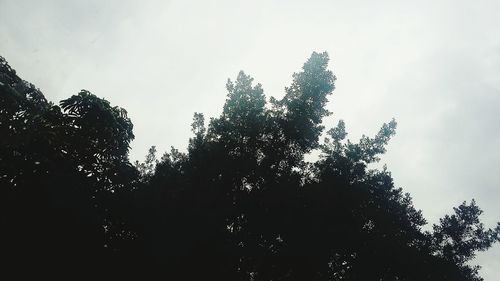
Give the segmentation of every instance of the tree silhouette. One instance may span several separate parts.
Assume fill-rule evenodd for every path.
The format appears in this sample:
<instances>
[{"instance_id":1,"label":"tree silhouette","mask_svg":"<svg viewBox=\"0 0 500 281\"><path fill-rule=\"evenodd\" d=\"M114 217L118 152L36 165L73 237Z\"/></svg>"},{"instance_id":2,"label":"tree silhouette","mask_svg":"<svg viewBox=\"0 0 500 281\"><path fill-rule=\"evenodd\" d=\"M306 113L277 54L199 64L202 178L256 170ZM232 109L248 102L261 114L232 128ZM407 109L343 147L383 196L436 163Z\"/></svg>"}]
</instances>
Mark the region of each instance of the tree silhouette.
<instances>
[{"instance_id":1,"label":"tree silhouette","mask_svg":"<svg viewBox=\"0 0 500 281\"><path fill-rule=\"evenodd\" d=\"M123 110L111 107L107 101L98 98L86 91L61 102L61 107L48 102L40 91L30 84L20 79L3 58L0 58L1 109L0 114L1 146L0 157L2 212L2 247L5 260L15 266L41 265L49 268L73 266L98 265L111 253L106 247L112 246L116 237L125 235L123 227L119 225L120 221L114 218L116 192L129 188L134 183L137 173L134 167L128 163L128 143L133 138L132 125Z\"/></svg>"},{"instance_id":2,"label":"tree silhouette","mask_svg":"<svg viewBox=\"0 0 500 281\"><path fill-rule=\"evenodd\" d=\"M374 137L363 136L358 142L348 141L344 121L327 131L324 141L319 141L325 130L321 120L330 113L324 108L337 80L328 67L328 53L313 53L300 72L294 74L292 83L282 99L265 98L261 85L241 71L236 80L227 82L228 95L221 115L205 124L203 113L195 113L192 126L193 135L185 153L174 148L157 160L155 146L150 149L145 162L132 165L128 158L129 143L134 138L131 121L124 110L84 90L56 105L47 101L38 89L20 78L0 56L0 186L2 202L2 247L10 265L21 267L40 265L55 271L64 267L81 267L88 271L99 270L118 275L138 272L179 280L479 280L478 267L469 265L476 252L486 250L499 240L500 226L487 230L479 220L481 211L473 201L455 208L455 214L446 216L431 231L423 230L426 222L420 211L413 206L410 195L395 187L388 169L370 169L370 164L378 161L396 128L395 120L385 123ZM312 163L303 158L312 151L319 151L320 156Z\"/></svg>"}]
</instances>

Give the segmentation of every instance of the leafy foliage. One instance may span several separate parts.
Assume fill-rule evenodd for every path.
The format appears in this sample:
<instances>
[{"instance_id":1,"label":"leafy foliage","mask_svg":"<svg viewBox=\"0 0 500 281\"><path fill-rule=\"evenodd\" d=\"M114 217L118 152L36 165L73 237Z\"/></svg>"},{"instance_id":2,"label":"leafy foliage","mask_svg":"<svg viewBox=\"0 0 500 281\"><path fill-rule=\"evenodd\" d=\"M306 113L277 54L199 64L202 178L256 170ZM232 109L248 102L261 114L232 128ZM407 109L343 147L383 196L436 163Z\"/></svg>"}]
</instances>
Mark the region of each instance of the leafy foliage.
<instances>
[{"instance_id":1,"label":"leafy foliage","mask_svg":"<svg viewBox=\"0 0 500 281\"><path fill-rule=\"evenodd\" d=\"M293 74L293 81L282 99L271 98L267 101L261 85L242 72L226 85L228 93L221 115L206 122L202 113L195 113L192 126L193 136L185 153L173 148L158 159L153 145L143 163L130 164L128 157L129 144L134 138L132 124L125 110L117 107L85 90L55 105L47 101L38 89L19 78L4 59L0 57L0 184L3 232L0 240L11 265L22 267L33 264L62 267L75 267L125 274L137 271L143 274L154 274L178 280L480 280L478 268L469 264L476 252L486 250L499 240L500 226L487 230L479 220L481 212L474 202L454 208L455 214L446 216L430 231L422 230L426 223L421 212L414 207L410 196L395 186L388 169L369 169L369 165L378 161L396 128L395 120L385 123L374 137L363 136L358 142L348 141L344 121L327 131L324 141L319 141L324 131L323 118L331 113L324 108L334 89L335 77L328 67L328 53L313 53L300 72ZM313 164L303 158L316 149L321 155Z\"/></svg>"}]
</instances>

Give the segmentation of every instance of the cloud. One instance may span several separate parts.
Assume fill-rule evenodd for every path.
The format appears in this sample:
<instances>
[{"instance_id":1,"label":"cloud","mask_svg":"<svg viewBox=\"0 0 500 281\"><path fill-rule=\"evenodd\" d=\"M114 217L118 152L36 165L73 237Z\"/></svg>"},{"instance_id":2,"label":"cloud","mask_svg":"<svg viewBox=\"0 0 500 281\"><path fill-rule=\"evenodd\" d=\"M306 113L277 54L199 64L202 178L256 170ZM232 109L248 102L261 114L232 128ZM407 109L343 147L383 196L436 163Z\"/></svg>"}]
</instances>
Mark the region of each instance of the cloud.
<instances>
[{"instance_id":1,"label":"cloud","mask_svg":"<svg viewBox=\"0 0 500 281\"><path fill-rule=\"evenodd\" d=\"M189 125L194 111L211 116L219 114L225 98L225 81L243 69L263 85L266 95L281 96L284 88L312 51L328 51L332 59L331 66L338 78L336 90L328 106L335 115L325 121L326 126L333 126L336 119L345 119L352 138L375 133L381 124L396 116L399 130L382 161L388 164L396 183L412 194L416 205L432 223L464 200L475 198L484 211L484 220L490 226L499 219L500 151L497 146L500 140L500 27L499 1L308 1L256 1L248 2L226 1L26 1L2 0L0 4L0 51L22 77L40 87L49 99L57 102L84 88L127 109L134 123L136 138L132 145L131 158L141 159L150 145L156 145L165 152L172 145L184 149L191 134ZM478 257L486 281L500 275L500 246Z\"/></svg>"}]
</instances>

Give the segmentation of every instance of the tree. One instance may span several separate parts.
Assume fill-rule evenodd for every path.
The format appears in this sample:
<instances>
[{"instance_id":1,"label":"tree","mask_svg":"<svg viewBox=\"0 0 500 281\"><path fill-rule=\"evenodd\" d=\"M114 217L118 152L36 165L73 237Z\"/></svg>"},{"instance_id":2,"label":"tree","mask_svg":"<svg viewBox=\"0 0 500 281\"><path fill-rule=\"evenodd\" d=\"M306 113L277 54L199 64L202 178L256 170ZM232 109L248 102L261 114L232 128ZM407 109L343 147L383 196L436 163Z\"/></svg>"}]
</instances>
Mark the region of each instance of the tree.
<instances>
[{"instance_id":1,"label":"tree","mask_svg":"<svg viewBox=\"0 0 500 281\"><path fill-rule=\"evenodd\" d=\"M62 269L69 266L82 267L97 266L112 254L111 247L128 234L119 223L118 194L132 185L137 175L136 171L128 162L128 145L133 136L131 123L122 109L110 106L108 102L85 91L61 102L61 107L48 102L40 91L31 84L19 78L4 59L0 57L0 130L2 134L0 153L0 181L2 204L2 249L6 259L13 265L27 265Z\"/></svg>"},{"instance_id":2,"label":"tree","mask_svg":"<svg viewBox=\"0 0 500 281\"><path fill-rule=\"evenodd\" d=\"M487 230L479 220L481 212L474 202L455 207L455 214L444 218L430 232L423 229L426 224L421 212L414 207L410 195L395 187L388 169L370 169L370 164L378 161L396 128L395 120L385 123L374 137L363 136L358 142L348 141L344 121L327 131L325 141L320 141L324 128L321 120L330 113L324 108L335 87L335 77L328 67L328 53L313 53L300 72L294 74L292 83L282 99L266 99L261 85L243 72L226 85L228 95L221 115L206 122L202 113L195 113L192 126L193 136L185 153L174 148L157 160L155 147L151 148L144 162L131 165L128 159L129 143L134 137L126 111L84 90L57 105L48 102L34 86L21 80L2 58L0 65L1 131L6 137L1 140L0 180L7 231L5 242L15 241L24 254L39 248L54 252L60 264L79 264L122 273L137 270L179 280L479 280L478 268L468 265L476 252L486 250L499 240L500 226ZM303 159L311 151L319 151L320 157L311 164ZM17 246L8 249L14 256L19 250ZM41 233L42 228L47 230L43 237L32 236ZM61 257L75 257L70 263ZM50 221L36 222L50 216Z\"/></svg>"}]
</instances>

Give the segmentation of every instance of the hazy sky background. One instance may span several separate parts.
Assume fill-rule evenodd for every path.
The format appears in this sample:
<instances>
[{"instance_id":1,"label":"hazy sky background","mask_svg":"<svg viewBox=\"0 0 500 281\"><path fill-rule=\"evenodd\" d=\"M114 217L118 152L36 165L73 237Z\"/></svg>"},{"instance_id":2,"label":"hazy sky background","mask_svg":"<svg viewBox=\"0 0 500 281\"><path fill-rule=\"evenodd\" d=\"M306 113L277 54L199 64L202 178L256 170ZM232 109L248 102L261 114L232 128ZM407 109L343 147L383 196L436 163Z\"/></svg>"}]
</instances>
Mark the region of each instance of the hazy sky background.
<instances>
[{"instance_id":1,"label":"hazy sky background","mask_svg":"<svg viewBox=\"0 0 500 281\"><path fill-rule=\"evenodd\" d=\"M203 112L208 117L219 115L226 96L225 86L227 78L234 79L241 69L254 77L256 82L262 83L267 96L281 97L291 78L313 51L328 51L331 58L330 67L337 76L336 89L328 107L334 114L324 122L327 128L333 126L339 118L345 120L351 139L357 139L363 134L374 135L382 123L395 117L398 122L398 131L382 161L392 171L396 184L412 194L416 206L432 224L463 201L474 198L484 211L483 220L491 228L500 218L500 32L500 1L352 1L102 1L38 1L0 0L0 52L21 77L33 83L54 103L86 89L126 109L134 124L135 140L132 144L131 159L142 159L152 144L164 153L172 145L183 150L187 147L193 112ZM486 281L498 280L500 273L500 249L498 245L486 253L480 254L477 261L483 265L482 274Z\"/></svg>"}]
</instances>

